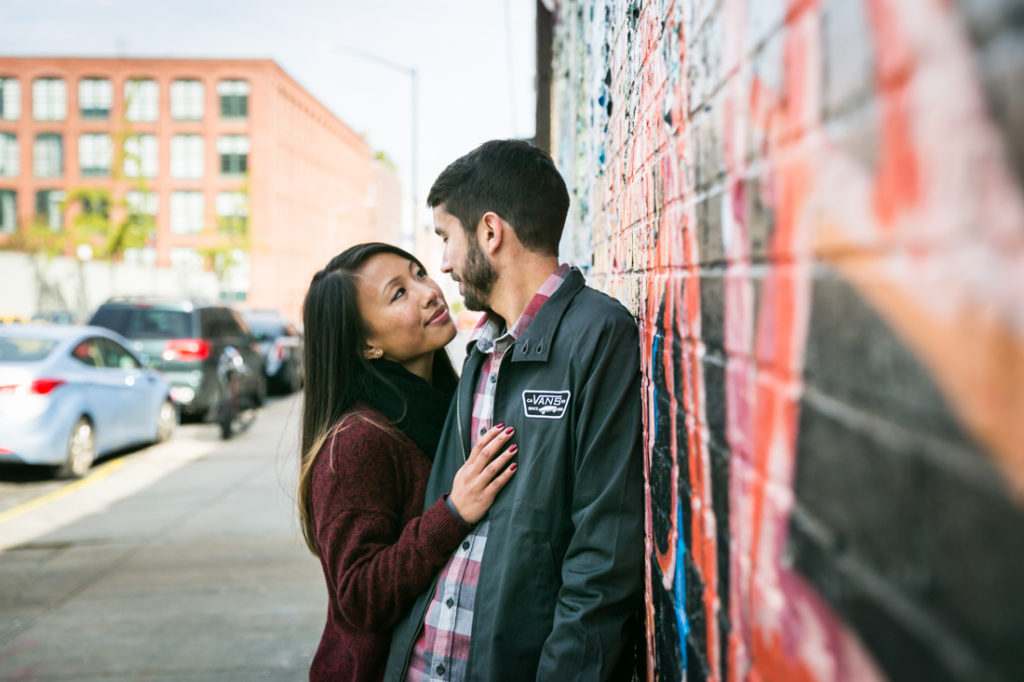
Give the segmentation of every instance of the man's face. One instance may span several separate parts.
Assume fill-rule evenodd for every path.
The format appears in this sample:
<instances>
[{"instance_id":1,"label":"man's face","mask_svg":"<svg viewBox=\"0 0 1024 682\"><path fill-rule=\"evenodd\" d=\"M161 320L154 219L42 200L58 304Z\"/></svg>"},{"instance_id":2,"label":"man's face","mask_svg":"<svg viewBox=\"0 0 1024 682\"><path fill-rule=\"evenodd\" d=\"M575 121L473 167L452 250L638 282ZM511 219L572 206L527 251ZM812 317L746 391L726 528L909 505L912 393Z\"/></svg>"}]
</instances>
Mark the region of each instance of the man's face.
<instances>
[{"instance_id":1,"label":"man's face","mask_svg":"<svg viewBox=\"0 0 1024 682\"><path fill-rule=\"evenodd\" d=\"M441 271L449 274L459 285L459 292L463 296L466 307L472 310L488 310L490 297L498 275L489 257L480 247L475 238L470 238L457 218L446 211L442 205L433 209L435 231L442 239L444 243Z\"/></svg>"}]
</instances>

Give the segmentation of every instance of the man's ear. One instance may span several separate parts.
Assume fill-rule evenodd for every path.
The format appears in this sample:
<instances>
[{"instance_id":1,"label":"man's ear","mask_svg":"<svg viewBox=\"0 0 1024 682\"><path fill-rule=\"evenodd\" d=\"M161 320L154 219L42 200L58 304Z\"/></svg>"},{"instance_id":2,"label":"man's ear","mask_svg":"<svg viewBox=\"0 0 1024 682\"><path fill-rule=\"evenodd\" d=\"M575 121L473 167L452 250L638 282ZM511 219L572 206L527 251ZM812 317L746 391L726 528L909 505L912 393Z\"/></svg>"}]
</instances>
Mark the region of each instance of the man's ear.
<instances>
[{"instance_id":1,"label":"man's ear","mask_svg":"<svg viewBox=\"0 0 1024 682\"><path fill-rule=\"evenodd\" d=\"M482 218L480 227L478 233L481 249L493 256L501 245L505 236L505 230L507 226L497 213L491 212L486 212Z\"/></svg>"}]
</instances>

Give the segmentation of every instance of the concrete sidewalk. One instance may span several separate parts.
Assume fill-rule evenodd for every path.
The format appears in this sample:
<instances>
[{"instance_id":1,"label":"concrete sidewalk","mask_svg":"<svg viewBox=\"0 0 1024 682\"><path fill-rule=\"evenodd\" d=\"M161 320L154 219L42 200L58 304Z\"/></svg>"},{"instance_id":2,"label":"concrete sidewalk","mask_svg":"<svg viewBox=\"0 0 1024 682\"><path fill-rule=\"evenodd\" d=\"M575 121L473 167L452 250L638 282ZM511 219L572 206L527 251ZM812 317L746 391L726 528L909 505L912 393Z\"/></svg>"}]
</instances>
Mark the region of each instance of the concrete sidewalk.
<instances>
[{"instance_id":1,"label":"concrete sidewalk","mask_svg":"<svg viewBox=\"0 0 1024 682\"><path fill-rule=\"evenodd\" d=\"M269 404L249 431L226 443L218 440L216 426L186 426L169 442L108 465L115 468L55 499L0 523L0 546L11 546L0 554L0 680L304 680L324 621L326 597L319 565L300 540L293 503L298 413L296 397Z\"/></svg>"}]
</instances>

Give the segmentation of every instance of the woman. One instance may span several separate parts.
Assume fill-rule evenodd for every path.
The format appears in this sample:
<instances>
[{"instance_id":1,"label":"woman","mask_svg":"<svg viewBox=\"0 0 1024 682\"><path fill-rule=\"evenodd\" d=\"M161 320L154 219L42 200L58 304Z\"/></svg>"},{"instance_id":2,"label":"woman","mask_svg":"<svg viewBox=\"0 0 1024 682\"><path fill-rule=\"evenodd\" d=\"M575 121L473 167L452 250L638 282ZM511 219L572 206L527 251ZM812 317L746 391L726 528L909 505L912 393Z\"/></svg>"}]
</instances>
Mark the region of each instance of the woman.
<instances>
[{"instance_id":1,"label":"woman","mask_svg":"<svg viewBox=\"0 0 1024 682\"><path fill-rule=\"evenodd\" d=\"M310 672L310 680L381 680L386 662L392 628L488 508L515 470L515 445L500 453L513 431L497 426L481 438L453 482L452 490L424 511L424 493L431 463L457 379L444 347L457 333L439 288L413 256L394 246L372 242L347 249L313 277L304 305L306 381L304 389L299 497L301 525L308 547L320 558L330 595L327 621Z\"/></svg>"}]
</instances>

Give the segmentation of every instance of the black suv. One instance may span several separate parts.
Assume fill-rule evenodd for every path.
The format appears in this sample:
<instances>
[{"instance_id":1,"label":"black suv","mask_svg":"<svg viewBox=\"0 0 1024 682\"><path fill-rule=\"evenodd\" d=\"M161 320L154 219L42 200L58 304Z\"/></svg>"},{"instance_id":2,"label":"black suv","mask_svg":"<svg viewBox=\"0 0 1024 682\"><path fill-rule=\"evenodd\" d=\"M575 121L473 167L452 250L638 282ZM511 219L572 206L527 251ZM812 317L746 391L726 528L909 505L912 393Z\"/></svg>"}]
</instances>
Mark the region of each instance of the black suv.
<instances>
[{"instance_id":1,"label":"black suv","mask_svg":"<svg viewBox=\"0 0 1024 682\"><path fill-rule=\"evenodd\" d=\"M111 329L126 337L148 365L161 371L172 386L170 395L184 418L219 423L223 438L228 438L245 426L253 408L262 405L266 394L263 360L250 329L236 311L226 305L208 302L143 298L114 298L101 305L88 323Z\"/></svg>"}]
</instances>

